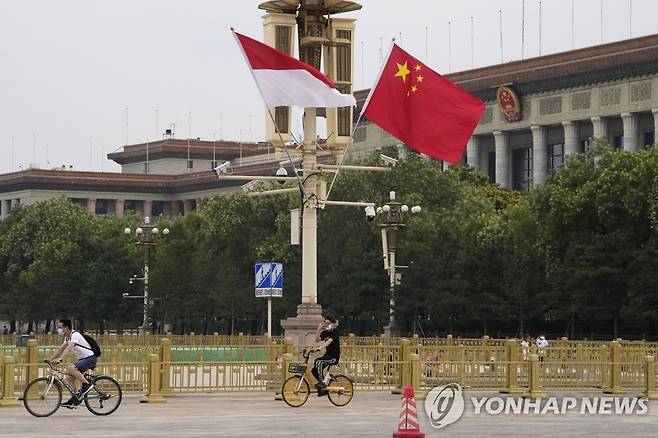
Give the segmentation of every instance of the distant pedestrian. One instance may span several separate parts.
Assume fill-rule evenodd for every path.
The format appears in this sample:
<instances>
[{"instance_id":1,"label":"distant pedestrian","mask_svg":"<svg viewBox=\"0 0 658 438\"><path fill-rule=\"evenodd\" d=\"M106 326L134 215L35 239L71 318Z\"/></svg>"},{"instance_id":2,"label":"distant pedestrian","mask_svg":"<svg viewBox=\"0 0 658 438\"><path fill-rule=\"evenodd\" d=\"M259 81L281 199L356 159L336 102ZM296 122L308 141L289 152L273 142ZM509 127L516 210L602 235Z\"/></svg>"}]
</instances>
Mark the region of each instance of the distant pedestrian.
<instances>
[{"instance_id":1,"label":"distant pedestrian","mask_svg":"<svg viewBox=\"0 0 658 438\"><path fill-rule=\"evenodd\" d=\"M4 326L3 327L2 333L3 335L7 335L9 334L9 330L6 325Z\"/></svg>"},{"instance_id":2,"label":"distant pedestrian","mask_svg":"<svg viewBox=\"0 0 658 438\"><path fill-rule=\"evenodd\" d=\"M528 357L530 344L529 337L528 335L525 335L522 340L520 346L521 344L522 352L522 359L527 362Z\"/></svg>"},{"instance_id":3,"label":"distant pedestrian","mask_svg":"<svg viewBox=\"0 0 658 438\"><path fill-rule=\"evenodd\" d=\"M545 338L546 337L542 334L537 338L536 343L538 350L540 361L544 361L544 356L549 343Z\"/></svg>"}]
</instances>

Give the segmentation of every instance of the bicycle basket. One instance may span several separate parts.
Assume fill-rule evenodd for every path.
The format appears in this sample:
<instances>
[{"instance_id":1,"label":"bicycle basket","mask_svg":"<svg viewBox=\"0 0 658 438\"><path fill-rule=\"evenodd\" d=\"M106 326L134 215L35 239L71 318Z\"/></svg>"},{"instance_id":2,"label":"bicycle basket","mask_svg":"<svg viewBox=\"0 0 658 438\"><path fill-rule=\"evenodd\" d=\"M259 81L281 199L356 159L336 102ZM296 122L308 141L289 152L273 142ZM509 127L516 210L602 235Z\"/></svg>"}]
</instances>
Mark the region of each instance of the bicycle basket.
<instances>
[{"instance_id":1,"label":"bicycle basket","mask_svg":"<svg viewBox=\"0 0 658 438\"><path fill-rule=\"evenodd\" d=\"M303 374L306 372L307 366L306 364L300 364L290 363L288 369L289 373L294 374Z\"/></svg>"}]
</instances>

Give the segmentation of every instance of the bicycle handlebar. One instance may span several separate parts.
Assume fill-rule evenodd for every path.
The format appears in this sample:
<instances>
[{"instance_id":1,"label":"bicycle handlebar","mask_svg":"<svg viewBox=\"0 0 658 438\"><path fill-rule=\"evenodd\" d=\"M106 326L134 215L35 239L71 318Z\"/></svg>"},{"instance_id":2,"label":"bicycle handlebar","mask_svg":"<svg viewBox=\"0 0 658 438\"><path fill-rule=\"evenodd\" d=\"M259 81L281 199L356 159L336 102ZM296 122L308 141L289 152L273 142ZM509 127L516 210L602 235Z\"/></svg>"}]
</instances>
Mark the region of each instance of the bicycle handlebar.
<instances>
[{"instance_id":1,"label":"bicycle handlebar","mask_svg":"<svg viewBox=\"0 0 658 438\"><path fill-rule=\"evenodd\" d=\"M321 350L317 348L304 348L302 354L305 359L309 359L311 353L316 352Z\"/></svg>"},{"instance_id":2,"label":"bicycle handlebar","mask_svg":"<svg viewBox=\"0 0 658 438\"><path fill-rule=\"evenodd\" d=\"M44 358L43 362L49 365L50 368L54 370L58 370L51 360L45 359Z\"/></svg>"}]
</instances>

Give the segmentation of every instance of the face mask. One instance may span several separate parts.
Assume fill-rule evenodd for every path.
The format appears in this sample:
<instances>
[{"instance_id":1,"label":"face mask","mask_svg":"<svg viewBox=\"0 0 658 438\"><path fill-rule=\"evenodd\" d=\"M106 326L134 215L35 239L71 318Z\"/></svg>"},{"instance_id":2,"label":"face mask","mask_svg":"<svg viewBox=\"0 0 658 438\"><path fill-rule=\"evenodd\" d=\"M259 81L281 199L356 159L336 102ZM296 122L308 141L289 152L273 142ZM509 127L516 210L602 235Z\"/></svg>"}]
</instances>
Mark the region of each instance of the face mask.
<instances>
[{"instance_id":1,"label":"face mask","mask_svg":"<svg viewBox=\"0 0 658 438\"><path fill-rule=\"evenodd\" d=\"M57 328L57 332L59 336L64 336L64 330L61 328Z\"/></svg>"}]
</instances>

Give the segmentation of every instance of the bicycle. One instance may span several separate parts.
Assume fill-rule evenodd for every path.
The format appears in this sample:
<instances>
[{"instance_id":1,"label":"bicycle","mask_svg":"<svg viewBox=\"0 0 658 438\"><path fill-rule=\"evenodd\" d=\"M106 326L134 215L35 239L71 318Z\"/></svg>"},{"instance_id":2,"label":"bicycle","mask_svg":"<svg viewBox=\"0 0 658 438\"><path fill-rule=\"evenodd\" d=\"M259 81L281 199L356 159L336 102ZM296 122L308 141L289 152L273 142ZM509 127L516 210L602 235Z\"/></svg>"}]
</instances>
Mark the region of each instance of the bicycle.
<instances>
[{"instance_id":1,"label":"bicycle","mask_svg":"<svg viewBox=\"0 0 658 438\"><path fill-rule=\"evenodd\" d=\"M311 353L320 350L312 349L304 349L302 354L305 360L305 364L289 364L289 373L296 374L285 380L282 389L282 396L284 401L291 407L299 407L307 402L310 392L310 384L314 384L316 380L308 366L309 358ZM336 406L345 406L350 402L353 396L353 383L346 375L333 375L328 372L328 381L325 389L330 402Z\"/></svg>"},{"instance_id":2,"label":"bicycle","mask_svg":"<svg viewBox=\"0 0 658 438\"><path fill-rule=\"evenodd\" d=\"M117 410L122 400L122 390L118 382L110 376L102 375L95 375L90 372L96 368L94 367L84 373L85 378L92 384L93 388L80 400L74 388L70 386L66 379L67 374L48 360L44 360L50 367L49 375L35 379L27 385L23 394L23 404L29 413L37 417L47 417L55 413L62 404L62 386L67 389L78 404L83 402L89 411L95 415L109 415ZM77 405L70 408L76 409Z\"/></svg>"}]
</instances>

